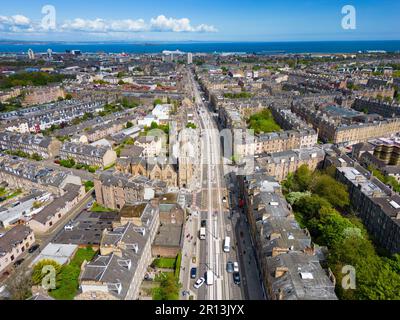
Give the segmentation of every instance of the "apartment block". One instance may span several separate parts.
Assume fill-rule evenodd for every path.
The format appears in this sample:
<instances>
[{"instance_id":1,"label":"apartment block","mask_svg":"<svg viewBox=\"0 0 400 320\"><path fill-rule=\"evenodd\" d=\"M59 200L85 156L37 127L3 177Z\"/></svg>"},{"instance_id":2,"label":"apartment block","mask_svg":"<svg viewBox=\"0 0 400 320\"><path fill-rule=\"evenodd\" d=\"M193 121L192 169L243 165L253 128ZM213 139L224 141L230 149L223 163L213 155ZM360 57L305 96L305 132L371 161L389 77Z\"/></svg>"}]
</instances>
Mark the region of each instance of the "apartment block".
<instances>
[{"instance_id":1,"label":"apartment block","mask_svg":"<svg viewBox=\"0 0 400 320\"><path fill-rule=\"evenodd\" d=\"M307 165L311 170L315 170L320 165L321 165L325 157L325 152L322 148L316 147L308 148L303 149L291 150L258 156L255 160L256 162L256 168L265 169L268 175L272 176L280 182L286 178L289 173L294 173L301 165Z\"/></svg>"},{"instance_id":2,"label":"apartment block","mask_svg":"<svg viewBox=\"0 0 400 320\"><path fill-rule=\"evenodd\" d=\"M90 297L99 293L104 295L113 297L119 300L136 300L139 296L139 288L143 280L148 267L152 260L151 245L156 235L159 225L159 209L150 202L143 209L143 205L126 207L123 209L125 218L132 220L120 225L115 225L111 231L104 230L103 233L100 248L100 254L91 261L83 265L81 274L79 278L81 293L76 299L90 299Z\"/></svg>"},{"instance_id":3,"label":"apartment block","mask_svg":"<svg viewBox=\"0 0 400 320\"><path fill-rule=\"evenodd\" d=\"M151 180L143 176L135 176L117 171L115 172L105 172L98 177L94 179L96 201L103 206L115 210L120 210L127 204L134 204L141 201L153 199L158 194L162 194L166 192L166 183L158 180Z\"/></svg>"},{"instance_id":4,"label":"apartment block","mask_svg":"<svg viewBox=\"0 0 400 320\"><path fill-rule=\"evenodd\" d=\"M37 154L45 159L52 158L58 155L61 147L61 142L54 138L35 135L25 134L20 134L9 132L0 132L0 149L3 150L18 151L22 151L30 155Z\"/></svg>"},{"instance_id":5,"label":"apartment block","mask_svg":"<svg viewBox=\"0 0 400 320\"><path fill-rule=\"evenodd\" d=\"M313 244L308 230L302 229L296 221L290 205L286 201L282 193L280 184L264 170L260 170L251 175L241 177L239 184L244 196L245 210L248 219L263 283L267 293L267 298L271 300L336 300L335 290L335 279L330 269L326 270L321 267L321 253Z\"/></svg>"},{"instance_id":6,"label":"apartment block","mask_svg":"<svg viewBox=\"0 0 400 320\"><path fill-rule=\"evenodd\" d=\"M376 243L383 248L387 249L392 255L400 252L400 196L380 181L372 176L371 173L362 167L356 162L345 155L337 153L327 157L325 165L333 164L336 168L336 179L347 186L350 197L350 203L357 215L363 222L366 228Z\"/></svg>"},{"instance_id":7,"label":"apartment block","mask_svg":"<svg viewBox=\"0 0 400 320\"><path fill-rule=\"evenodd\" d=\"M74 143L67 142L62 145L60 150L59 157L62 159L74 159L76 163L87 164L85 165L96 166L102 168L109 166L115 163L117 159L117 155L115 151L111 149L105 147L89 145Z\"/></svg>"},{"instance_id":8,"label":"apartment block","mask_svg":"<svg viewBox=\"0 0 400 320\"><path fill-rule=\"evenodd\" d=\"M26 226L22 225L18 225L8 231L0 237L0 274L4 271L15 262L17 261L19 257L35 243L35 237L32 230Z\"/></svg>"}]
</instances>

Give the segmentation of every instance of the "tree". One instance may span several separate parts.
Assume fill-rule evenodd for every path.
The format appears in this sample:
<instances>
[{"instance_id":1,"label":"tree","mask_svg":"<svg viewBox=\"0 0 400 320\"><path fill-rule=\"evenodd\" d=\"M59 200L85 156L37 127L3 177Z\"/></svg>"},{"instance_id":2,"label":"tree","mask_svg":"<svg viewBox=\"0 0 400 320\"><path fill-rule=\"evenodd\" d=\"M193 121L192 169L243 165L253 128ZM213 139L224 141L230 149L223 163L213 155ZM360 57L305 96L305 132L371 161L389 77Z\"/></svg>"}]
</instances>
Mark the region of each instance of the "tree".
<instances>
[{"instance_id":1,"label":"tree","mask_svg":"<svg viewBox=\"0 0 400 320\"><path fill-rule=\"evenodd\" d=\"M56 279L57 277L61 271L62 266L57 262L53 260L49 259L45 259L40 261L33 267L32 276L32 282L36 285L41 285L43 278L48 274L46 273L42 273L43 268L46 266L53 266L56 272Z\"/></svg>"},{"instance_id":2,"label":"tree","mask_svg":"<svg viewBox=\"0 0 400 320\"><path fill-rule=\"evenodd\" d=\"M305 192L292 192L287 195L286 198L290 205L291 204L292 206L296 203L301 199L304 197L309 196L311 196L311 192L307 191Z\"/></svg>"},{"instance_id":3,"label":"tree","mask_svg":"<svg viewBox=\"0 0 400 320\"><path fill-rule=\"evenodd\" d=\"M126 123L126 128L130 128L133 127L133 123L129 121Z\"/></svg>"},{"instance_id":4,"label":"tree","mask_svg":"<svg viewBox=\"0 0 400 320\"><path fill-rule=\"evenodd\" d=\"M65 96L66 101L67 100L71 100L73 98L71 94L69 93L68 92Z\"/></svg>"},{"instance_id":5,"label":"tree","mask_svg":"<svg viewBox=\"0 0 400 320\"><path fill-rule=\"evenodd\" d=\"M193 123L189 122L186 126L186 128L190 128L195 129L198 127Z\"/></svg>"},{"instance_id":6,"label":"tree","mask_svg":"<svg viewBox=\"0 0 400 320\"><path fill-rule=\"evenodd\" d=\"M160 288L160 296L161 300L178 300L179 298L179 291L181 287L178 280L174 275L173 273L168 273L166 277L161 281Z\"/></svg>"},{"instance_id":7,"label":"tree","mask_svg":"<svg viewBox=\"0 0 400 320\"><path fill-rule=\"evenodd\" d=\"M347 231L354 229L353 224L347 219L343 217L334 209L330 207L321 207L318 213L320 217L315 217L309 221L309 225L310 231L316 239L319 244L325 245L329 247L333 246L338 243L341 243L346 236L360 234L353 232L351 233Z\"/></svg>"},{"instance_id":8,"label":"tree","mask_svg":"<svg viewBox=\"0 0 400 320\"><path fill-rule=\"evenodd\" d=\"M332 178L333 177L323 174L317 177L314 184L312 188L313 192L326 199L334 206L338 208L343 208L349 205L350 201L346 186Z\"/></svg>"},{"instance_id":9,"label":"tree","mask_svg":"<svg viewBox=\"0 0 400 320\"><path fill-rule=\"evenodd\" d=\"M314 195L303 197L297 201L294 205L294 210L300 213L307 219L311 219L315 217L319 218L319 212L322 207L331 207L331 204L325 199L317 195L313 194Z\"/></svg>"},{"instance_id":10,"label":"tree","mask_svg":"<svg viewBox=\"0 0 400 320\"><path fill-rule=\"evenodd\" d=\"M12 300L25 300L32 296L32 292L31 290L33 285L31 277L31 271L27 267L23 267L18 270L14 276L12 281L6 286L10 294Z\"/></svg>"},{"instance_id":11,"label":"tree","mask_svg":"<svg viewBox=\"0 0 400 320\"><path fill-rule=\"evenodd\" d=\"M307 165L301 165L296 171L293 177L295 185L298 189L297 191L304 192L308 190L309 190L311 183L313 178L311 170L309 169Z\"/></svg>"}]
</instances>

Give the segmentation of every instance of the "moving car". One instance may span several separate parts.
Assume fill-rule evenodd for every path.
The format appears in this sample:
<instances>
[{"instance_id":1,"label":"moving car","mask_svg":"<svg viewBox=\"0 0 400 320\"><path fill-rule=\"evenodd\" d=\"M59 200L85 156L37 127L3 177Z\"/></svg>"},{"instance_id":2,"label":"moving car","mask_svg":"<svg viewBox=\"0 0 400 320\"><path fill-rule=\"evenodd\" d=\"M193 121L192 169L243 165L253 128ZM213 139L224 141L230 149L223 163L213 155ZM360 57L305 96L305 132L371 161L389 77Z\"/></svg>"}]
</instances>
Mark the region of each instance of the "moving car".
<instances>
[{"instance_id":1,"label":"moving car","mask_svg":"<svg viewBox=\"0 0 400 320\"><path fill-rule=\"evenodd\" d=\"M194 288L197 289L201 287L204 283L205 281L204 277L202 277L198 279L194 285Z\"/></svg>"},{"instance_id":2,"label":"moving car","mask_svg":"<svg viewBox=\"0 0 400 320\"><path fill-rule=\"evenodd\" d=\"M201 223L201 227L205 228L206 226L207 221L206 220L202 220Z\"/></svg>"},{"instance_id":3,"label":"moving car","mask_svg":"<svg viewBox=\"0 0 400 320\"><path fill-rule=\"evenodd\" d=\"M239 266L238 262L234 262L233 264L234 272L239 272Z\"/></svg>"},{"instance_id":4,"label":"moving car","mask_svg":"<svg viewBox=\"0 0 400 320\"><path fill-rule=\"evenodd\" d=\"M234 282L236 285L240 285L241 279L240 281L240 276L239 272L234 272L233 274L233 278Z\"/></svg>"},{"instance_id":5,"label":"moving car","mask_svg":"<svg viewBox=\"0 0 400 320\"><path fill-rule=\"evenodd\" d=\"M195 279L196 277L197 272L197 268L193 267L191 270L190 274L192 279Z\"/></svg>"},{"instance_id":6,"label":"moving car","mask_svg":"<svg viewBox=\"0 0 400 320\"><path fill-rule=\"evenodd\" d=\"M228 273L233 273L234 271L234 263L230 261L228 261L227 264L226 269Z\"/></svg>"}]
</instances>

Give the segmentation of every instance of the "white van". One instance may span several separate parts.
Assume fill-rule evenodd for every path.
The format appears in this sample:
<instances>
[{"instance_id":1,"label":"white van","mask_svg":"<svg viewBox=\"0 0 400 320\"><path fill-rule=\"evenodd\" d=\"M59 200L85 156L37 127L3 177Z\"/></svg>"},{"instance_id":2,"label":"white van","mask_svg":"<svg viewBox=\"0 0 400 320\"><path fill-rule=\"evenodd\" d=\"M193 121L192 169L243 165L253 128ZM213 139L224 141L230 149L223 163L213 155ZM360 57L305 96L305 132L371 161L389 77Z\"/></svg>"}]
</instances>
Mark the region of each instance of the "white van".
<instances>
[{"instance_id":1,"label":"white van","mask_svg":"<svg viewBox=\"0 0 400 320\"><path fill-rule=\"evenodd\" d=\"M223 247L224 252L229 253L230 251L230 237L226 237L224 241L224 249Z\"/></svg>"},{"instance_id":2,"label":"white van","mask_svg":"<svg viewBox=\"0 0 400 320\"><path fill-rule=\"evenodd\" d=\"M206 228L202 227L203 228L200 228L199 236L200 240L205 240L206 238Z\"/></svg>"},{"instance_id":3,"label":"white van","mask_svg":"<svg viewBox=\"0 0 400 320\"><path fill-rule=\"evenodd\" d=\"M208 286L213 285L214 281L214 275L212 271L210 270L208 270L206 274L206 282Z\"/></svg>"}]
</instances>

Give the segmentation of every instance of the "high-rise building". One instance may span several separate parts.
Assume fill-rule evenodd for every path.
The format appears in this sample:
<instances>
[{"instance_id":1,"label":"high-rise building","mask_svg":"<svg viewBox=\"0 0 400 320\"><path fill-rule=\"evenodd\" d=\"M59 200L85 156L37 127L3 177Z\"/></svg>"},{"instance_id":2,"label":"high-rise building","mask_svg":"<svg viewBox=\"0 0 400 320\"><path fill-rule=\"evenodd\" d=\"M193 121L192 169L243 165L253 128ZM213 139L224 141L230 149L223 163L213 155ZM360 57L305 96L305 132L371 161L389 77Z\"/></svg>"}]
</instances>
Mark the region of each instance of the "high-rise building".
<instances>
[{"instance_id":1,"label":"high-rise building","mask_svg":"<svg viewBox=\"0 0 400 320\"><path fill-rule=\"evenodd\" d=\"M193 62L193 54L192 53L188 53L187 58L187 62L188 64L192 64Z\"/></svg>"},{"instance_id":2,"label":"high-rise building","mask_svg":"<svg viewBox=\"0 0 400 320\"><path fill-rule=\"evenodd\" d=\"M28 52L28 57L30 60L34 60L35 59L35 55L32 49L29 49Z\"/></svg>"}]
</instances>

